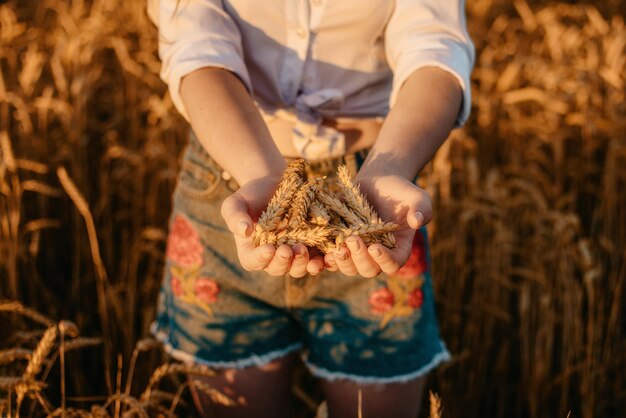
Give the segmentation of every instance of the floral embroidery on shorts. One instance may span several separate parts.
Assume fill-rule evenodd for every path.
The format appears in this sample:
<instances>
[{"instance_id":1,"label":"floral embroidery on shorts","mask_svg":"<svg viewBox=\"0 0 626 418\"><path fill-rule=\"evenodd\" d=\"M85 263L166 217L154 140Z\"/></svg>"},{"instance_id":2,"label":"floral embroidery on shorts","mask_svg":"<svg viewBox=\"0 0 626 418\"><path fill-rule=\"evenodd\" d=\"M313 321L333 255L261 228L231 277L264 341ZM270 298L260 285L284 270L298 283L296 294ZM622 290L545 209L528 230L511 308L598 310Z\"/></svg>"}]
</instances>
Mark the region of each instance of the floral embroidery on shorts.
<instances>
[{"instance_id":1,"label":"floral embroidery on shorts","mask_svg":"<svg viewBox=\"0 0 626 418\"><path fill-rule=\"evenodd\" d=\"M212 310L209 305L217 301L217 297L220 291L219 285L215 280L208 277L199 277L200 268L203 262L203 248L199 234L187 218L179 214L175 216L168 236L166 252L166 256L171 263L170 268L170 284L173 295L188 303L198 306L204 310L208 315L212 315Z\"/></svg>"},{"instance_id":2,"label":"floral embroidery on shorts","mask_svg":"<svg viewBox=\"0 0 626 418\"><path fill-rule=\"evenodd\" d=\"M370 308L373 313L379 315L383 315L392 309L394 304L394 296L392 292L386 287L381 287L370 293L369 300Z\"/></svg>"},{"instance_id":3,"label":"floral embroidery on shorts","mask_svg":"<svg viewBox=\"0 0 626 418\"><path fill-rule=\"evenodd\" d=\"M396 278L389 278L387 281L387 287L381 287L371 292L368 300L371 312L376 315L382 316L380 327L383 328L395 317L406 317L414 314L416 310L420 309L423 303L423 293L421 288L424 282L422 277L408 279Z\"/></svg>"},{"instance_id":4,"label":"floral embroidery on shorts","mask_svg":"<svg viewBox=\"0 0 626 418\"><path fill-rule=\"evenodd\" d=\"M380 327L384 328L390 320L396 317L405 317L414 314L414 311L420 309L423 303L424 296L421 288L424 282L423 274L427 271L427 266L424 241L421 233L417 232L414 238L410 256L404 266L388 278L386 287L381 287L371 292L368 300L371 312L382 317Z\"/></svg>"},{"instance_id":5,"label":"floral embroidery on shorts","mask_svg":"<svg viewBox=\"0 0 626 418\"><path fill-rule=\"evenodd\" d=\"M215 280L205 277L200 277L195 280L193 287L194 293L199 300L207 304L213 303L217 301L217 296L220 291L219 284Z\"/></svg>"}]
</instances>

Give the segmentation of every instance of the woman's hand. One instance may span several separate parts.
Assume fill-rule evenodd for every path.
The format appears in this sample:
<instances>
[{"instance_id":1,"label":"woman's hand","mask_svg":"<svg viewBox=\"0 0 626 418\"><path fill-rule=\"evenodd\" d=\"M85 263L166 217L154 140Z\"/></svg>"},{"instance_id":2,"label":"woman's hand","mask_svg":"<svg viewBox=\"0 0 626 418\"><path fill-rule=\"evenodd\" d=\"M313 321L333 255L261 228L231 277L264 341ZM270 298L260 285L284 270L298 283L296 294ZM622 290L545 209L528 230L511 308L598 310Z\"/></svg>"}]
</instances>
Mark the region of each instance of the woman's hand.
<instances>
[{"instance_id":1,"label":"woman's hand","mask_svg":"<svg viewBox=\"0 0 626 418\"><path fill-rule=\"evenodd\" d=\"M240 189L224 200L221 209L221 213L230 231L234 234L239 260L243 268L248 271L258 271L263 270L274 276L280 276L288 273L294 277L301 277L308 273L317 274L323 270L324 262L320 256L310 257L307 248L300 243L291 247L283 244L277 248L270 244L266 244L256 247L253 239L254 223L266 207L280 181L280 176L266 176L245 183Z\"/></svg>"},{"instance_id":2,"label":"woman's hand","mask_svg":"<svg viewBox=\"0 0 626 418\"><path fill-rule=\"evenodd\" d=\"M379 176L358 176L355 180L360 186L361 190L376 210L383 221L395 222L401 227L394 232L396 240L396 248L389 249L380 244L372 244L368 248L360 237L349 237L346 241L347 246L343 246L336 251L325 256L326 267L332 271L340 270L344 274L351 276L358 274L365 277L374 277L382 271L388 274L394 273L405 264L410 254L413 240L416 230L430 221L432 217L432 208L430 198L426 192L405 178L397 175L381 175Z\"/></svg>"}]
</instances>

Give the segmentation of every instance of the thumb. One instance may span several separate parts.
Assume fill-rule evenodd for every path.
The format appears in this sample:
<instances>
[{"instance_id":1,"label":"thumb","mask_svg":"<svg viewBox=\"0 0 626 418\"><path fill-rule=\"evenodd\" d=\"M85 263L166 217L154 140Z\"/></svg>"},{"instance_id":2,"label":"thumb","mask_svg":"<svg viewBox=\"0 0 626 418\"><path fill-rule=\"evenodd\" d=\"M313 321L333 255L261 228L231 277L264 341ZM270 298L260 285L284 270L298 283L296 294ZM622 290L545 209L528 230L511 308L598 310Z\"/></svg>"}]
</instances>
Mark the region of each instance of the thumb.
<instances>
[{"instance_id":1,"label":"thumb","mask_svg":"<svg viewBox=\"0 0 626 418\"><path fill-rule=\"evenodd\" d=\"M407 213L407 224L414 229L418 229L427 224L432 220L432 206L430 198L426 192L420 189L420 193L413 202L409 205L409 209Z\"/></svg>"},{"instance_id":2,"label":"thumb","mask_svg":"<svg viewBox=\"0 0 626 418\"><path fill-rule=\"evenodd\" d=\"M253 223L248 211L248 207L244 198L237 193L235 193L225 199L221 207L221 214L224 219L225 220L229 230L234 234L242 238L247 238L253 233Z\"/></svg>"}]
</instances>

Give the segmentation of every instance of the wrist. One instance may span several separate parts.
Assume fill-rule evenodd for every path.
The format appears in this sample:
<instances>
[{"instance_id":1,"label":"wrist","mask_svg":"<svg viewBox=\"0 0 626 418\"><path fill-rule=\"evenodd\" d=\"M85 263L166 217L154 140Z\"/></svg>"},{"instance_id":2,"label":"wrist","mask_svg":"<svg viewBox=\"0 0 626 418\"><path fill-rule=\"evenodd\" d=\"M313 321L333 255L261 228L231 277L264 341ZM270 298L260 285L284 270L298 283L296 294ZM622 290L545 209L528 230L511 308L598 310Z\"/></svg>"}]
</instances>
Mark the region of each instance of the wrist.
<instances>
[{"instance_id":1,"label":"wrist","mask_svg":"<svg viewBox=\"0 0 626 418\"><path fill-rule=\"evenodd\" d=\"M384 163L377 161L382 159L380 158L375 158L371 161L366 161L357 174L356 179L357 181L361 181L365 180L374 181L379 178L394 176L395 177L400 177L410 181L415 177L414 168L408 167L400 162L400 159L396 162L391 161Z\"/></svg>"},{"instance_id":2,"label":"wrist","mask_svg":"<svg viewBox=\"0 0 626 418\"><path fill-rule=\"evenodd\" d=\"M250 165L251 169L247 170L241 170L234 176L236 181L241 185L264 179L273 179L279 181L286 166L285 162L281 159L279 162L257 166Z\"/></svg>"}]
</instances>

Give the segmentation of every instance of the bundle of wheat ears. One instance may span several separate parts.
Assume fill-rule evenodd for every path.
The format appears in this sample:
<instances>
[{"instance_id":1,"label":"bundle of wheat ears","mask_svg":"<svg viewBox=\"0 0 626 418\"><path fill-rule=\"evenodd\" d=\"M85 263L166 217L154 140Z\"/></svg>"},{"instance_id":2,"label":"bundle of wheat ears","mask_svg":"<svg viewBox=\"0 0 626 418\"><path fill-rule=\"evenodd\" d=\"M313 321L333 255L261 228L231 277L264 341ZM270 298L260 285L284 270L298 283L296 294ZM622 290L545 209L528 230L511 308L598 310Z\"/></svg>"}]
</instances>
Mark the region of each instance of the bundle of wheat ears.
<instances>
[{"instance_id":1,"label":"bundle of wheat ears","mask_svg":"<svg viewBox=\"0 0 626 418\"><path fill-rule=\"evenodd\" d=\"M268 243L278 246L282 244L293 245L300 242L310 248L316 248L325 254L341 246L349 236L360 236L366 245L378 243L392 249L395 245L395 239L392 231L398 229L398 225L392 222L383 222L361 192L358 185L353 182L346 165L338 167L338 188L344 200L339 199L329 188L324 177L306 178L307 161L301 159L290 162L282 176L279 186L256 224L254 235L256 246Z\"/></svg>"}]
</instances>

